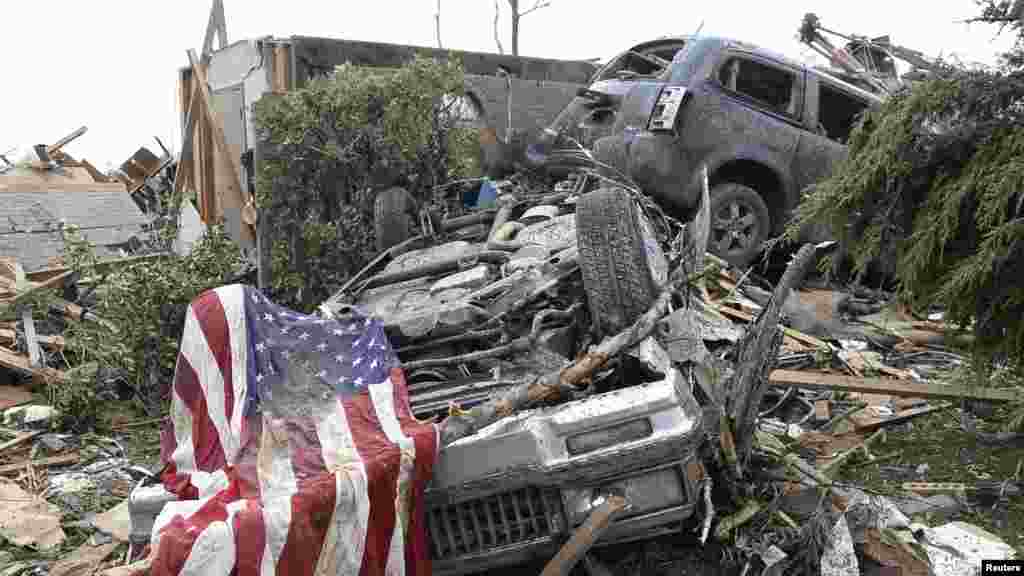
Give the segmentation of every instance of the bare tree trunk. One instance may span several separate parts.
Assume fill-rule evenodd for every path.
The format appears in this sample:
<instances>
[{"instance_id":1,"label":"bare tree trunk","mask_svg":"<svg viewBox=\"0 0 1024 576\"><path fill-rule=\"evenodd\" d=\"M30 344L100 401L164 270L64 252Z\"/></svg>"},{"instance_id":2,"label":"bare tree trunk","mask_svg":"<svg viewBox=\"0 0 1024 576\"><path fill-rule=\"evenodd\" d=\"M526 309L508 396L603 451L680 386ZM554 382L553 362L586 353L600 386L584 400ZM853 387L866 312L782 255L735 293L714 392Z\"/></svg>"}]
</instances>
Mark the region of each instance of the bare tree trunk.
<instances>
[{"instance_id":1,"label":"bare tree trunk","mask_svg":"<svg viewBox=\"0 0 1024 576\"><path fill-rule=\"evenodd\" d=\"M499 54L504 54L504 50L500 38L499 27L500 9L499 5L498 0L495 0L495 13L493 25L494 37L498 50Z\"/></svg>"},{"instance_id":2,"label":"bare tree trunk","mask_svg":"<svg viewBox=\"0 0 1024 576\"><path fill-rule=\"evenodd\" d=\"M519 24L521 15L518 8L518 0L508 0L511 8L511 14L512 30L511 45L512 55L517 56L519 55Z\"/></svg>"},{"instance_id":3,"label":"bare tree trunk","mask_svg":"<svg viewBox=\"0 0 1024 576\"><path fill-rule=\"evenodd\" d=\"M437 7L434 19L435 21L435 33L437 45L439 49L443 49L441 38L440 20L441 14L441 0L437 0Z\"/></svg>"}]
</instances>

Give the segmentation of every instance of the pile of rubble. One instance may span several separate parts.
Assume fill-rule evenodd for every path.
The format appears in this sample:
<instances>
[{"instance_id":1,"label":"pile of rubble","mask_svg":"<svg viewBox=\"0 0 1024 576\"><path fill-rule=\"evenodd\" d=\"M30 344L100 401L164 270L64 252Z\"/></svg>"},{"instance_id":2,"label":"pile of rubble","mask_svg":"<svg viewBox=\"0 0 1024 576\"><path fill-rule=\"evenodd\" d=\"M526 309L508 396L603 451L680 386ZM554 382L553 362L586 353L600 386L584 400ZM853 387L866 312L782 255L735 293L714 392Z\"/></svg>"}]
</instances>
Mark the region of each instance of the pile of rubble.
<instances>
[{"instance_id":1,"label":"pile of rubble","mask_svg":"<svg viewBox=\"0 0 1024 576\"><path fill-rule=\"evenodd\" d=\"M37 159L7 166L0 176L0 213L4 217L0 227L0 366L6 374L27 376L36 382L64 382L69 367L63 353L65 343L62 334L68 322L104 322L89 309L95 300L94 293L113 268L165 254L165 247L155 240L152 232L160 228L168 217L175 217L161 201L173 187L174 157L165 149L159 157L143 146L111 174L102 173L86 160L75 160L64 148L87 132L84 126L51 145L34 146ZM99 263L85 272L72 270L66 260L68 230L90 246ZM28 393L21 387L0 387L0 407L22 401ZM58 298L49 298L45 309L40 309L32 300L47 291L56 291Z\"/></svg>"}]
</instances>

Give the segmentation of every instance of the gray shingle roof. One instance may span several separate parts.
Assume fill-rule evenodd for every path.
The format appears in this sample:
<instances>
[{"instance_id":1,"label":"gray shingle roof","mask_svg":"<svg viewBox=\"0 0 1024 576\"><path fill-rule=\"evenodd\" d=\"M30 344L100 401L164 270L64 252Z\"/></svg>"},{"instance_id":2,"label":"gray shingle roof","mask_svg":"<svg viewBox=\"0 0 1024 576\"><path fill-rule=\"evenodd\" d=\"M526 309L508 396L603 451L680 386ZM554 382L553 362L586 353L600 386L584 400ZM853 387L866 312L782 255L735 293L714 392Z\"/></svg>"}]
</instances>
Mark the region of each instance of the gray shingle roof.
<instances>
[{"instance_id":1,"label":"gray shingle roof","mask_svg":"<svg viewBox=\"0 0 1024 576\"><path fill-rule=\"evenodd\" d=\"M79 191L69 192L50 191L46 192L5 192L0 195L0 256L15 256L27 272L47 267L50 259L63 254L63 243L60 232L61 225L77 226L85 238L95 245L100 255L113 255L112 245L125 244L133 236L142 236L143 226L148 220L131 199L127 192L95 191Z\"/></svg>"}]
</instances>

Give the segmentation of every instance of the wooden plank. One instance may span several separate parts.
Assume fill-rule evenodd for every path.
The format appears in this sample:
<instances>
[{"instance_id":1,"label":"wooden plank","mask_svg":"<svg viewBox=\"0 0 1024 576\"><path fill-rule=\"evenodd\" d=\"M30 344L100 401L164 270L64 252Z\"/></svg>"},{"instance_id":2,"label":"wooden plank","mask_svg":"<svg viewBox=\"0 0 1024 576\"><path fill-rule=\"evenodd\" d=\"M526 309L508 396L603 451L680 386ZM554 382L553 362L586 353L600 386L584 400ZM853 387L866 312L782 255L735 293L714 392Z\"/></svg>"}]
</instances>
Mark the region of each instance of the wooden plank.
<instances>
[{"instance_id":1,"label":"wooden plank","mask_svg":"<svg viewBox=\"0 0 1024 576\"><path fill-rule=\"evenodd\" d=\"M198 56L192 48L187 51L193 73L193 78L200 97L199 108L211 133L214 155L219 164L215 173L224 171L228 172L224 178L224 189L217 188L217 196L223 203L218 211L218 215L227 209L238 209L240 214L246 202L246 196L241 189L240 177L241 171L239 164L240 158L232 154L225 135L222 122L212 104L212 99L208 89L205 71L200 65ZM255 239L251 227L242 223L241 228L242 240L251 245Z\"/></svg>"},{"instance_id":2,"label":"wooden plank","mask_svg":"<svg viewBox=\"0 0 1024 576\"><path fill-rule=\"evenodd\" d=\"M107 183L111 182L111 178L110 178L101 172L93 165L85 159L81 160L82 167L86 169L95 182L103 183Z\"/></svg>"},{"instance_id":3,"label":"wooden plank","mask_svg":"<svg viewBox=\"0 0 1024 576\"><path fill-rule=\"evenodd\" d=\"M814 417L816 421L827 421L831 418L830 411L830 405L828 399L822 399L814 401Z\"/></svg>"},{"instance_id":4,"label":"wooden plank","mask_svg":"<svg viewBox=\"0 0 1024 576\"><path fill-rule=\"evenodd\" d=\"M36 341L47 349L54 350L58 350L63 349L66 343L63 337L59 335L36 335ZM16 329L0 326L0 346L13 347L16 341Z\"/></svg>"},{"instance_id":5,"label":"wooden plank","mask_svg":"<svg viewBox=\"0 0 1024 576\"><path fill-rule=\"evenodd\" d=\"M874 430L883 426L902 423L914 418L945 409L949 407L948 402L933 406L928 405L921 407L901 410L889 416L873 418L869 416L865 417L861 414L853 415L851 418L854 424L854 430L861 433Z\"/></svg>"},{"instance_id":6,"label":"wooden plank","mask_svg":"<svg viewBox=\"0 0 1024 576\"><path fill-rule=\"evenodd\" d=\"M779 325L785 335L803 344L822 349L829 349L830 347L826 342L814 337L785 326ZM734 308L720 304L717 304L712 307L722 313L733 318L752 324L755 320L755 317L743 311L738 310Z\"/></svg>"},{"instance_id":7,"label":"wooden plank","mask_svg":"<svg viewBox=\"0 0 1024 576\"><path fill-rule=\"evenodd\" d=\"M0 410L4 410L11 407L30 402L34 399L28 387L12 386L0 386Z\"/></svg>"},{"instance_id":8,"label":"wooden plank","mask_svg":"<svg viewBox=\"0 0 1024 576\"><path fill-rule=\"evenodd\" d=\"M30 364L34 369L42 366L42 354L37 339L37 335L31 309L24 308L21 315L23 328L26 335L26 344L28 348Z\"/></svg>"},{"instance_id":9,"label":"wooden plank","mask_svg":"<svg viewBox=\"0 0 1024 576\"><path fill-rule=\"evenodd\" d=\"M0 453L8 449L21 444L42 434L43 430L40 430L18 435L15 439L0 443Z\"/></svg>"},{"instance_id":10,"label":"wooden plank","mask_svg":"<svg viewBox=\"0 0 1024 576\"><path fill-rule=\"evenodd\" d=\"M289 90L290 68L290 46L281 44L275 44L272 49L272 59L271 92L275 94L284 94Z\"/></svg>"},{"instance_id":11,"label":"wooden plank","mask_svg":"<svg viewBox=\"0 0 1024 576\"><path fill-rule=\"evenodd\" d=\"M86 133L88 129L85 125L70 134L60 139L59 141L52 145L47 147L48 154L52 155L68 144Z\"/></svg>"},{"instance_id":12,"label":"wooden plank","mask_svg":"<svg viewBox=\"0 0 1024 576\"><path fill-rule=\"evenodd\" d=\"M0 465L0 474L8 474L25 470L27 464L31 463L33 468L70 464L78 462L80 458L78 453L71 453L73 454L61 455L28 461L5 465Z\"/></svg>"},{"instance_id":13,"label":"wooden plank","mask_svg":"<svg viewBox=\"0 0 1024 576\"><path fill-rule=\"evenodd\" d=\"M774 370L769 375L769 384L784 387L796 387L815 390L839 390L855 392L874 393L908 397L951 399L965 398L1001 402L1024 401L1024 394L1015 389L967 387L933 383L902 380L889 380L877 378L858 378L842 375L808 371Z\"/></svg>"},{"instance_id":14,"label":"wooden plank","mask_svg":"<svg viewBox=\"0 0 1024 576\"><path fill-rule=\"evenodd\" d=\"M0 366L10 369L25 372L31 374L35 380L42 382L62 382L66 379L63 372L52 368L33 368L28 357L22 356L4 348L0 347Z\"/></svg>"}]
</instances>

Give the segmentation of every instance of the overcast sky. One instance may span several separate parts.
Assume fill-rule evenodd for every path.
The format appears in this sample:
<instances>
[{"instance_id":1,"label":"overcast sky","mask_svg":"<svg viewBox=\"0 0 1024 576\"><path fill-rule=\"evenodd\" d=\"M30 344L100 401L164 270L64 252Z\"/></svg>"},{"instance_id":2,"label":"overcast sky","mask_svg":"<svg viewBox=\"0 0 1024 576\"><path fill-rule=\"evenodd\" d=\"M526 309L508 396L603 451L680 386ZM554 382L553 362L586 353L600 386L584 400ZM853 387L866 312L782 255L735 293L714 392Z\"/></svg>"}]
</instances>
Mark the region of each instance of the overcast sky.
<instances>
[{"instance_id":1,"label":"overcast sky","mask_svg":"<svg viewBox=\"0 0 1024 576\"><path fill-rule=\"evenodd\" d=\"M176 118L176 70L187 63L186 48L200 49L212 0L157 2L150 0L51 0L42 4L1 0L0 35L6 48L0 79L0 155L15 147L24 152L33 144L53 142L84 124L90 131L66 149L71 155L89 160L101 168L121 163L143 144L158 152L155 135L176 151L181 137ZM522 19L520 49L523 55L569 59L607 58L635 43L665 35L693 33L703 21L703 32L749 41L802 60L811 52L795 38L804 13L816 12L824 26L841 32L875 36L889 34L894 42L934 56L955 54L964 60L989 63L1012 42L1008 34L997 38L995 27L958 23L977 14L974 0L931 2L889 0L752 2L735 0L692 1L630 0L623 2L584 0L550 0L550 5ZM304 35L435 46L434 23L437 0L373 0L368 2L312 0L224 0L229 41L267 36ZM446 48L497 52L493 36L494 0L441 0L441 40ZM506 51L510 48L507 0L502 0L501 36ZM534 0L519 0L528 8Z\"/></svg>"}]
</instances>

